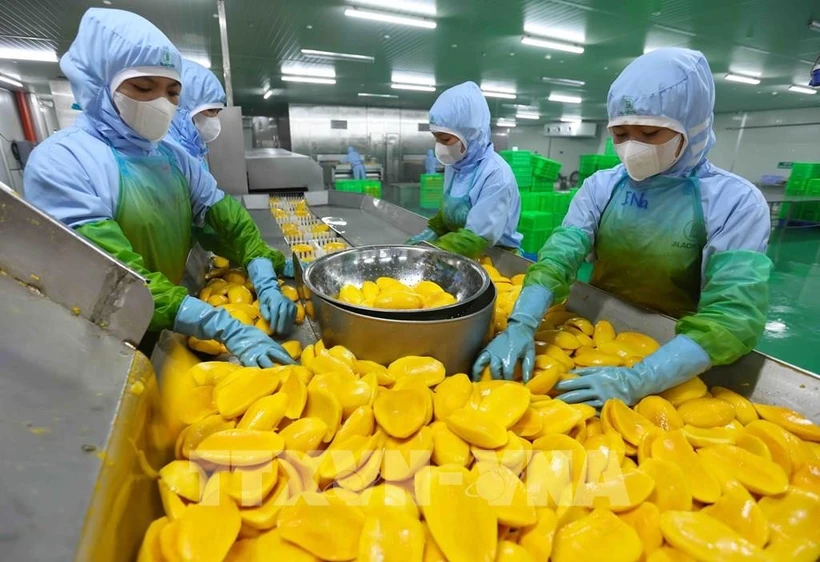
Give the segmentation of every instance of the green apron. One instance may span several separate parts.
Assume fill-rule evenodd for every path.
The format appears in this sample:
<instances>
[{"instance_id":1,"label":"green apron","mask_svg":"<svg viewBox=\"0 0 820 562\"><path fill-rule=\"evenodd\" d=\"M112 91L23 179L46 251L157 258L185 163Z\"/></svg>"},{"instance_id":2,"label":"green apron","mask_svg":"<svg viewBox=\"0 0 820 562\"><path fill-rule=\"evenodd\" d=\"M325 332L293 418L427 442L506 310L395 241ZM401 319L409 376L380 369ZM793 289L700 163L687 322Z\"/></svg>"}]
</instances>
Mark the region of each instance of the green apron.
<instances>
[{"instance_id":1,"label":"green apron","mask_svg":"<svg viewBox=\"0 0 820 562\"><path fill-rule=\"evenodd\" d=\"M159 145L160 156L127 156L112 148L119 168L120 178L118 203L115 219L135 251L143 257L145 267L150 271L163 273L173 284L178 284L183 275L191 242L192 212L188 182L176 165L172 164L174 156L164 146Z\"/></svg>"},{"instance_id":2,"label":"green apron","mask_svg":"<svg viewBox=\"0 0 820 562\"><path fill-rule=\"evenodd\" d=\"M615 188L600 221L595 243L596 260L591 280L593 285L628 301L678 318L695 312L700 298L702 254L707 238L698 179L691 176L685 179L660 177L652 180L652 186L645 189L634 189L626 174Z\"/></svg>"}]
</instances>

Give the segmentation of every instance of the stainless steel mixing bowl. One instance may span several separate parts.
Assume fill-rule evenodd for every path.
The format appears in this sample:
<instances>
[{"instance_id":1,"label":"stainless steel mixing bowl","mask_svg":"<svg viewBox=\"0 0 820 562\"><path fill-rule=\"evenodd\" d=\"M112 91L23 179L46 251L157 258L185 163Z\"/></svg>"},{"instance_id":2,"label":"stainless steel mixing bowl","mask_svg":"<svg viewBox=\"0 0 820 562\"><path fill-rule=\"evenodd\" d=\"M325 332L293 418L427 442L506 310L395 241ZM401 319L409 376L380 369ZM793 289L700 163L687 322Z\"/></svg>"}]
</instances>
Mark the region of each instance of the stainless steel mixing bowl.
<instances>
[{"instance_id":1,"label":"stainless steel mixing bowl","mask_svg":"<svg viewBox=\"0 0 820 562\"><path fill-rule=\"evenodd\" d=\"M354 248L324 256L309 265L304 276L304 283L311 293L339 307L362 315L410 321L451 319L460 316L478 296L484 293L491 284L489 276L479 264L467 258L433 248L416 246L366 246ZM434 281L458 300L455 304L433 309L415 310L395 310L377 309L353 305L339 301L337 297L342 287L348 283L360 287L366 281L374 281L381 276L394 278L411 287L422 280Z\"/></svg>"},{"instance_id":2,"label":"stainless steel mixing bowl","mask_svg":"<svg viewBox=\"0 0 820 562\"><path fill-rule=\"evenodd\" d=\"M311 300L313 309L312 319L318 323L322 339L326 346L342 345L350 350L359 358L386 365L404 356L413 355L434 357L444 364L448 375L459 373L469 373L475 359L492 334L492 323L496 294L494 285L490 284L485 290L468 304L460 317L441 320L397 320L364 315L339 306L315 294Z\"/></svg>"}]
</instances>

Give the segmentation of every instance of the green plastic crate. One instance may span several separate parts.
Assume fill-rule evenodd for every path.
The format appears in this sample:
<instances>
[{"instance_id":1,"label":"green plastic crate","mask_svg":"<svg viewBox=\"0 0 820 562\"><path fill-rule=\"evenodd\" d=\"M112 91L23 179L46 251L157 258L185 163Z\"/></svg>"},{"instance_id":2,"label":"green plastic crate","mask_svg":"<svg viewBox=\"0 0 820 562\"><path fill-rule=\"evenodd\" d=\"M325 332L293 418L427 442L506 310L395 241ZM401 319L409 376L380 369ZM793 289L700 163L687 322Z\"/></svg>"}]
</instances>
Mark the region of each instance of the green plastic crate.
<instances>
[{"instance_id":1,"label":"green plastic crate","mask_svg":"<svg viewBox=\"0 0 820 562\"><path fill-rule=\"evenodd\" d=\"M381 198L382 194L382 185L380 181L376 180L363 180L363 190L362 192L369 196L377 198Z\"/></svg>"},{"instance_id":2,"label":"green plastic crate","mask_svg":"<svg viewBox=\"0 0 820 562\"><path fill-rule=\"evenodd\" d=\"M530 192L552 192L554 188L555 179L546 180L535 177L533 177L532 184L530 187Z\"/></svg>"},{"instance_id":3,"label":"green plastic crate","mask_svg":"<svg viewBox=\"0 0 820 562\"><path fill-rule=\"evenodd\" d=\"M531 152L526 150L502 150L498 154L512 166L521 165L525 165L531 167Z\"/></svg>"},{"instance_id":4,"label":"green plastic crate","mask_svg":"<svg viewBox=\"0 0 820 562\"><path fill-rule=\"evenodd\" d=\"M549 211L548 204L548 192L525 192L520 194L521 200L521 206L522 212L533 211Z\"/></svg>"},{"instance_id":5,"label":"green plastic crate","mask_svg":"<svg viewBox=\"0 0 820 562\"><path fill-rule=\"evenodd\" d=\"M802 178L807 179L820 177L820 163L808 162L794 162L791 169L790 178Z\"/></svg>"},{"instance_id":6,"label":"green plastic crate","mask_svg":"<svg viewBox=\"0 0 820 562\"><path fill-rule=\"evenodd\" d=\"M339 179L335 180L335 190L340 191L346 192L363 193L365 184L366 184L367 180Z\"/></svg>"},{"instance_id":7,"label":"green plastic crate","mask_svg":"<svg viewBox=\"0 0 820 562\"><path fill-rule=\"evenodd\" d=\"M522 251L529 254L537 254L543 246L551 232L551 228L550 230L545 230L528 233L522 233L523 235L521 246Z\"/></svg>"},{"instance_id":8,"label":"green plastic crate","mask_svg":"<svg viewBox=\"0 0 820 562\"><path fill-rule=\"evenodd\" d=\"M588 176L600 170L612 168L620 164L620 160L617 155L608 155L592 154L590 155L581 155L579 161L579 173Z\"/></svg>"},{"instance_id":9,"label":"green plastic crate","mask_svg":"<svg viewBox=\"0 0 820 562\"><path fill-rule=\"evenodd\" d=\"M518 230L523 233L530 231L544 230L551 225L551 213L543 211L528 211L521 213L518 226Z\"/></svg>"},{"instance_id":10,"label":"green plastic crate","mask_svg":"<svg viewBox=\"0 0 820 562\"><path fill-rule=\"evenodd\" d=\"M546 158L536 154L531 155L532 173L536 181L539 179L554 182L559 176L562 165L560 162Z\"/></svg>"},{"instance_id":11,"label":"green plastic crate","mask_svg":"<svg viewBox=\"0 0 820 562\"><path fill-rule=\"evenodd\" d=\"M441 203L443 195L443 189L440 187L435 187L431 188L421 187L419 193L419 206L424 209L435 209L439 207Z\"/></svg>"},{"instance_id":12,"label":"green plastic crate","mask_svg":"<svg viewBox=\"0 0 820 562\"><path fill-rule=\"evenodd\" d=\"M813 196L820 195L820 178L815 178L817 179L812 179L807 182L806 187L806 194Z\"/></svg>"},{"instance_id":13,"label":"green plastic crate","mask_svg":"<svg viewBox=\"0 0 820 562\"><path fill-rule=\"evenodd\" d=\"M786 195L798 195L805 194L807 190L807 185L810 180L805 179L801 178L792 178L790 177L786 184L785 191Z\"/></svg>"}]
</instances>

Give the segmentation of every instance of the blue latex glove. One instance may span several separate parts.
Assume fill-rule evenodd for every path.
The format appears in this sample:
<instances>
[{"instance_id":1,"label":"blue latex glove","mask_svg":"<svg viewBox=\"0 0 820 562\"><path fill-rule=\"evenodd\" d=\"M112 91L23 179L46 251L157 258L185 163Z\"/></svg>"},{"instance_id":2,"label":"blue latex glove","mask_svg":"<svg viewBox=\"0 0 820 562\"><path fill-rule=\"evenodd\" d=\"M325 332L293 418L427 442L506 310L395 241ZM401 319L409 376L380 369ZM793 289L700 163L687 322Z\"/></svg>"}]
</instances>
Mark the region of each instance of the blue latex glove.
<instances>
[{"instance_id":1,"label":"blue latex glove","mask_svg":"<svg viewBox=\"0 0 820 562\"><path fill-rule=\"evenodd\" d=\"M532 375L535 359L534 335L553 299L552 292L540 285L527 285L521 292L508 321L508 328L499 334L480 354L473 367L473 380L479 380L484 368L489 364L493 379L501 378L512 381L517 361L522 360L522 380L527 383Z\"/></svg>"},{"instance_id":2,"label":"blue latex glove","mask_svg":"<svg viewBox=\"0 0 820 562\"><path fill-rule=\"evenodd\" d=\"M296 364L286 350L258 329L235 320L226 310L214 307L196 298L187 296L183 301L177 313L174 324L174 331L189 336L204 340L216 340L224 344L229 351L238 358L244 366L272 367L275 363L290 365Z\"/></svg>"},{"instance_id":3,"label":"blue latex glove","mask_svg":"<svg viewBox=\"0 0 820 562\"><path fill-rule=\"evenodd\" d=\"M294 272L294 268L293 257L289 258L286 258L283 268L282 276L286 278L293 279L295 276Z\"/></svg>"},{"instance_id":4,"label":"blue latex glove","mask_svg":"<svg viewBox=\"0 0 820 562\"><path fill-rule=\"evenodd\" d=\"M248 273L253 283L259 302L261 315L269 324L274 333L284 335L290 332L294 323L296 312L295 304L284 296L279 287L272 263L268 258L255 258L247 266Z\"/></svg>"},{"instance_id":5,"label":"blue latex glove","mask_svg":"<svg viewBox=\"0 0 820 562\"><path fill-rule=\"evenodd\" d=\"M405 243L409 245L414 245L418 244L422 242L431 242L436 240L439 236L430 228L426 228L425 230L418 234L410 238Z\"/></svg>"},{"instance_id":6,"label":"blue latex glove","mask_svg":"<svg viewBox=\"0 0 820 562\"><path fill-rule=\"evenodd\" d=\"M578 378L561 381L554 388L564 393L557 398L569 403L585 403L599 410L608 399L617 398L631 406L647 395L656 394L682 383L708 370L712 365L710 358L703 348L686 336L679 335L631 368L623 367L594 367L577 370Z\"/></svg>"}]
</instances>

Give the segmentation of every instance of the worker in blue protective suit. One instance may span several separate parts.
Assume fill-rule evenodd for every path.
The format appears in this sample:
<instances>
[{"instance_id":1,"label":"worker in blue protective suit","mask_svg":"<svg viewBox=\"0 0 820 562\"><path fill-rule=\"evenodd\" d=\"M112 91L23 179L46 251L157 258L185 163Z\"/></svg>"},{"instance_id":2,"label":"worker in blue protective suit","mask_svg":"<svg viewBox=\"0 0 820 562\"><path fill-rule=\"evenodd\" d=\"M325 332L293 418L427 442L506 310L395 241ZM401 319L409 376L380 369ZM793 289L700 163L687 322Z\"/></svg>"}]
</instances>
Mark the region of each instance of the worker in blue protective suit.
<instances>
[{"instance_id":1,"label":"worker in blue protective suit","mask_svg":"<svg viewBox=\"0 0 820 562\"><path fill-rule=\"evenodd\" d=\"M221 124L217 114L225 107L226 95L222 86L213 72L193 61L182 59L182 89L179 99L179 105L168 133L169 138L183 147L190 155L199 160L205 169L209 169L207 161L205 157L208 151L206 145L214 141L221 133Z\"/></svg>"},{"instance_id":2,"label":"worker in blue protective suit","mask_svg":"<svg viewBox=\"0 0 820 562\"><path fill-rule=\"evenodd\" d=\"M427 155L424 160L425 174L437 174L437 160L433 149L428 149Z\"/></svg>"},{"instance_id":3,"label":"worker in blue protective suit","mask_svg":"<svg viewBox=\"0 0 820 562\"><path fill-rule=\"evenodd\" d=\"M171 42L147 20L126 11L93 8L84 13L76 39L59 63L62 71L70 81L75 98L84 110L73 127L61 130L39 145L32 153L24 174L25 198L143 276L154 299L154 311L149 330L155 332L168 328L188 336L221 342L245 365L271 366L274 362L293 363L286 351L261 331L234 320L226 309L214 307L189 295L179 284L191 244L192 224L209 227L220 237L231 261L245 266L257 292L261 313L277 333L286 333L292 325L296 307L280 293L275 272L283 266L284 255L267 247L245 208L219 190L213 177L193 158L176 144L163 141L176 111L180 89L180 55Z\"/></svg>"},{"instance_id":4,"label":"worker in blue protective suit","mask_svg":"<svg viewBox=\"0 0 820 562\"><path fill-rule=\"evenodd\" d=\"M573 200L564 222L549 238L525 277L524 287L509 319L509 326L481 354L473 369L476 376L488 364L495 377L511 378L517 360L522 360L523 379L530 379L534 357L533 338L549 305L566 299L580 265L592 250L596 257L591 284L622 298L677 318L676 337L633 367L596 367L578 370L579 377L556 384L561 400L601 407L607 399L618 398L629 404L682 383L716 365L729 364L753 349L763 331L768 303L768 280L772 265L765 253L770 229L769 209L760 191L743 179L711 164L706 156L716 139L713 132L714 84L709 64L701 53L683 48L658 49L633 61L612 84L608 97L609 129L623 164L589 177Z\"/></svg>"},{"instance_id":5,"label":"worker in blue protective suit","mask_svg":"<svg viewBox=\"0 0 820 562\"><path fill-rule=\"evenodd\" d=\"M362 180L366 179L366 170L362 158L356 150L352 146L348 146L348 151L347 160L351 167L354 179L358 180Z\"/></svg>"},{"instance_id":6,"label":"worker in blue protective suit","mask_svg":"<svg viewBox=\"0 0 820 562\"><path fill-rule=\"evenodd\" d=\"M478 86L472 82L466 82L444 91L435 102L429 113L430 129L436 139L435 152L438 160L445 166L443 199L439 212L429 220L427 229L407 241L412 244L427 241L443 249L472 258L480 256L488 246L498 246L518 251L522 238L517 229L520 213L520 197L516 181L510 166L495 152L490 138L490 112L485 99Z\"/></svg>"}]
</instances>

